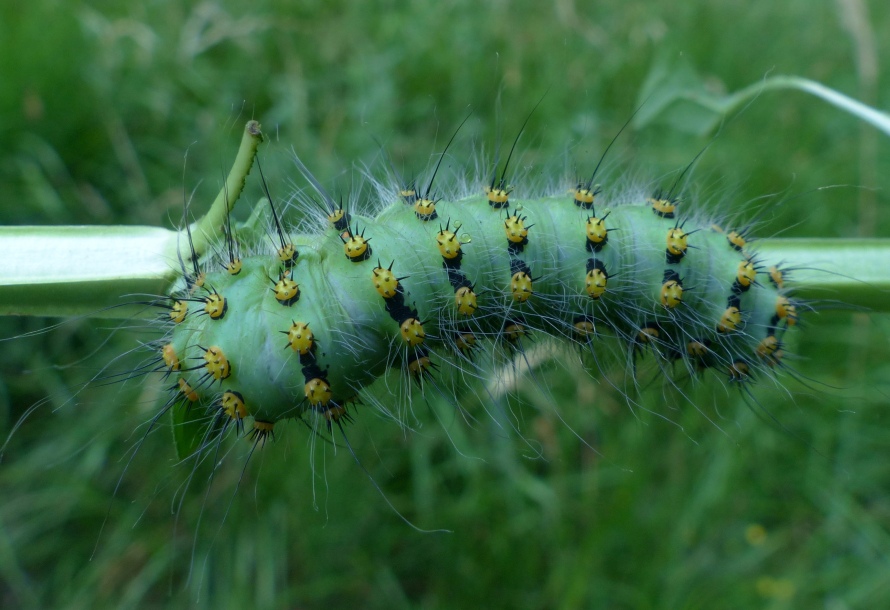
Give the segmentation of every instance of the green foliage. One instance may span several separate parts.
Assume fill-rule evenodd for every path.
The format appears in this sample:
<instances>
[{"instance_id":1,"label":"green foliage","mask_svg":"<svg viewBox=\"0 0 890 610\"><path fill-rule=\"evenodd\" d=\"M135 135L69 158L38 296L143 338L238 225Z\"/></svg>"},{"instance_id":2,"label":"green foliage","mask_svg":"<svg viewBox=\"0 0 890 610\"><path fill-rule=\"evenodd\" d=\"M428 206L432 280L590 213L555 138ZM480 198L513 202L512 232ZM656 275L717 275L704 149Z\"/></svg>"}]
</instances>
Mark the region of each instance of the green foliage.
<instances>
[{"instance_id":1,"label":"green foliage","mask_svg":"<svg viewBox=\"0 0 890 610\"><path fill-rule=\"evenodd\" d=\"M41 403L6 445L0 465L0 607L153 607L157 606L366 607L882 607L889 603L890 513L887 408L890 374L887 317L843 312L809 314L798 344L800 381L760 385L749 398L715 380L683 387L691 403L649 375L636 408L628 408L622 372L596 382L573 370L540 370L522 384L522 403L467 396L462 403L476 422L468 424L445 403L415 403L412 432L363 410L347 430L355 453L396 508L419 527L453 529L451 534L420 534L399 521L342 446L335 450L297 423L276 430L277 442L257 450L238 485L250 443L233 442L209 487L210 464L177 463L165 429L149 435L111 495L163 392L162 382L82 383L140 365L141 355L127 353L152 331L116 329L112 322L69 322L45 334L4 342L0 370L0 429L5 435L31 404ZM585 173L640 99L643 85L660 58L686 57L711 92L722 96L773 74L801 74L880 108L888 94L855 57L870 58L869 36L890 30L890 7L874 1L864 30L844 27L857 3L738 3L517 2L363 3L341 2L149 3L138 6L44 0L0 7L0 185L0 224L178 224L185 191L200 213L218 192L246 118L258 118L273 141L260 154L275 197L285 197L296 174L287 154L292 144L312 169L345 192L359 179L352 160L375 163L377 135L407 174L423 170L471 103L475 109L458 161L474 147L506 140L544 91L548 92L523 139L521 164ZM890 216L880 205L890 172L888 141L856 119L806 95L765 93L728 124L697 165L694 180L738 206L767 193L810 194L770 206L755 234L825 236L888 235ZM686 165L709 140L663 123L623 135L610 162L659 176ZM2 319L1 337L42 330L56 321ZM880 74L890 60L884 47L873 56ZM494 422L518 421L523 439ZM254 180L245 190L249 201L261 196ZM188 490L179 484L195 469Z\"/></svg>"}]
</instances>

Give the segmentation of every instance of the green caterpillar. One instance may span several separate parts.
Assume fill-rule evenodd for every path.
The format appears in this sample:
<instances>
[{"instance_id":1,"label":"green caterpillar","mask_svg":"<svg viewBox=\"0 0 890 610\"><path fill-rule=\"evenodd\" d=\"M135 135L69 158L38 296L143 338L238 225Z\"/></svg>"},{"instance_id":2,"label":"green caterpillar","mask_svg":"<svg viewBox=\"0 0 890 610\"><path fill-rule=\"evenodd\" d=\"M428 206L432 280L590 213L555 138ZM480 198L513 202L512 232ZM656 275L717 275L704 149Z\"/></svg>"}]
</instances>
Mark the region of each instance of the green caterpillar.
<instances>
[{"instance_id":1,"label":"green caterpillar","mask_svg":"<svg viewBox=\"0 0 890 610\"><path fill-rule=\"evenodd\" d=\"M273 203L269 227L233 230L227 221L226 238L214 260L183 266L184 279L167 306L167 332L158 345L160 367L174 391L162 411L171 410L180 451L186 455L211 445L218 432L249 422L256 442L265 441L279 421L294 418L341 425L361 401L366 388L391 368L422 392L436 387L441 373L481 374L477 362L481 355L521 356L532 341L555 337L575 344L588 369L600 366L606 337L616 338L632 372L638 359L651 354L667 376L688 377L709 369L738 385L783 369L784 333L797 323L800 306L785 287L782 266L761 259L748 243L746 229L725 231L703 213L669 192L621 191L583 181L568 192L524 192L493 181L480 194L437 200L431 179L425 191L399 185L383 190L379 201L366 204L369 213L355 213L335 201L297 160L322 202L303 196L303 210L320 229L309 233L285 232Z\"/></svg>"}]
</instances>

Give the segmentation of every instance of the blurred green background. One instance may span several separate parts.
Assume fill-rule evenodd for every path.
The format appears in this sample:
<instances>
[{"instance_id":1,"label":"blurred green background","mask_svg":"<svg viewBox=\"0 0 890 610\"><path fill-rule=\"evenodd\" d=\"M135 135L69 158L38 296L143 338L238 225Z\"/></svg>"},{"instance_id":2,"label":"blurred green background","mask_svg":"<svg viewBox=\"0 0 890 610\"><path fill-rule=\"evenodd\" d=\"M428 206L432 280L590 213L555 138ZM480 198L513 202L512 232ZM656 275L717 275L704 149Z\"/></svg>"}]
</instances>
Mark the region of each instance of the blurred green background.
<instances>
[{"instance_id":1,"label":"blurred green background","mask_svg":"<svg viewBox=\"0 0 890 610\"><path fill-rule=\"evenodd\" d=\"M5 438L30 404L42 404L13 435L0 462L0 608L178 607L369 608L865 608L890 607L890 357L887 315L825 311L807 316L796 348L798 379L762 383L748 400L715 377L690 389L695 407L654 381L634 413L613 386L552 365L538 372L510 405L480 405L471 388L460 400L480 421L467 426L448 404L432 404L444 425L417 402L420 430L411 433L361 410L348 431L354 450L392 504L417 526L453 532L420 534L397 518L347 452L319 444L310 460L311 434L301 425L279 426L277 441L255 454L235 492L249 444L232 443L211 487L204 469L184 488L190 465L177 464L167 428L149 436L121 478L162 389L157 382L83 385L110 361L110 373L138 365L140 354L125 354L154 334L129 323L70 321L46 333L3 342L0 360L0 438ZM523 164L586 173L633 110L653 69L667 70L674 86L726 94L775 73L809 77L875 106L887 108L890 8L886 2L788 0L782 3L575 1L285 1L123 3L39 0L0 4L0 224L177 224L185 191L206 206L233 156L244 120L256 117L272 137L261 153L275 195L284 197L296 176L288 157L291 145L320 176L347 191L356 184L353 162L375 162L378 136L402 168L420 172L472 105L476 112L452 151L470 161L474 149L509 137L546 90L523 139ZM738 203L769 193L805 194L765 212L758 235L845 236L890 234L888 141L860 122L802 93L765 94L727 125L693 172L708 200ZM684 166L708 143L693 117L629 131L610 154L613 167L661 177ZM482 407L510 407L522 416L522 435L506 435L488 422ZM0 338L48 328L58 320L0 318ZM260 197L252 180L246 197Z\"/></svg>"}]
</instances>

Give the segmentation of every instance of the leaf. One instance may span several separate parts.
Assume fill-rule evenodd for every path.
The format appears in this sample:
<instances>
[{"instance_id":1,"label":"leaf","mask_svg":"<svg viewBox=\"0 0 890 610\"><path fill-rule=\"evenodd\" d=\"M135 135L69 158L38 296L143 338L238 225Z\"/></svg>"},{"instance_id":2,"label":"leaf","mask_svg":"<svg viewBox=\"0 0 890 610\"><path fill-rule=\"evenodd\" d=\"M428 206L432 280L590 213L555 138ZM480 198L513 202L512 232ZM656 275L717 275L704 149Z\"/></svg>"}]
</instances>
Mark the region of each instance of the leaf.
<instances>
[{"instance_id":1,"label":"leaf","mask_svg":"<svg viewBox=\"0 0 890 610\"><path fill-rule=\"evenodd\" d=\"M723 119L726 111L724 98L708 89L705 82L686 58L682 56L673 62L663 58L656 61L646 79L641 90L639 103L641 107L634 119L634 127L638 129L651 124L664 124L678 131L700 135L705 135L713 131Z\"/></svg>"},{"instance_id":2,"label":"leaf","mask_svg":"<svg viewBox=\"0 0 890 610\"><path fill-rule=\"evenodd\" d=\"M856 117L869 123L890 136L890 115L870 107L841 93L812 80L795 76L779 75L767 77L732 94L721 95L711 90L687 59L682 56L675 60L660 59L655 62L641 90L639 103L641 107L634 119L634 127L638 129L651 124L665 124L679 131L701 135L713 132L728 115L764 93L771 91L796 90L811 94Z\"/></svg>"},{"instance_id":3,"label":"leaf","mask_svg":"<svg viewBox=\"0 0 890 610\"><path fill-rule=\"evenodd\" d=\"M206 426L202 421L206 416L202 418L202 408L189 408L191 404L176 404L170 410L174 444L178 459L183 460L193 455L198 449L205 434Z\"/></svg>"}]
</instances>

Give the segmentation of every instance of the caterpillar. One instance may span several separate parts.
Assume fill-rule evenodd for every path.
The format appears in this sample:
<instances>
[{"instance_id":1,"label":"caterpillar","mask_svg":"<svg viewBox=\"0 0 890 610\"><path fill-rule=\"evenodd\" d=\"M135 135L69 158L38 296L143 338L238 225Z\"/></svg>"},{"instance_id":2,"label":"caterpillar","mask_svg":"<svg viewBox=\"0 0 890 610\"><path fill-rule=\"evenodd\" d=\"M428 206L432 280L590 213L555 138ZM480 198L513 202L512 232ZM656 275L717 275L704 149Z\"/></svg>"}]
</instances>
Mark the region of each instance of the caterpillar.
<instances>
[{"instance_id":1,"label":"caterpillar","mask_svg":"<svg viewBox=\"0 0 890 610\"><path fill-rule=\"evenodd\" d=\"M149 373L148 387L166 394L138 434L134 455L145 456L143 441L168 422L190 481L179 493L185 499L201 465L218 477L232 437L248 438L246 466L228 474L238 490L253 455L285 454L291 434L277 435L291 421L310 428L302 437L312 446L320 438L335 449L345 443L363 467L367 460L349 430L378 414L408 429L417 427L416 407L440 400L473 425L494 421L497 439L524 428L521 413L501 413L504 390L490 387L499 384L550 392L538 373L538 354L559 343L579 371L613 386L631 412L647 408L636 394L658 394L670 408L689 406L699 418L705 410L694 394L702 376L760 408L751 387L797 375L786 354L811 305L795 297L789 282L796 270L758 253L752 219L729 224L698 204L682 185L682 172L660 183L626 186L596 174L548 187L506 184L506 168L470 178L439 174L442 152L429 176L406 183L387 166L383 180L363 172L367 187L344 203L333 197L297 158L292 159L305 180L290 198L277 200L256 165L250 179L261 184L265 196L244 224L220 215L209 238L184 221L178 260L169 260L181 277L168 295L138 301L161 315L145 345L152 356L125 378ZM232 528L248 531L254 544L275 545L280 521L254 521L243 507ZM275 462L265 478L296 477L296 471L325 472L329 465L305 464L305 452ZM220 503L207 482L200 511L216 503L224 521L231 506L244 502L233 492ZM603 407L591 401L560 402L546 395L556 415ZM392 506L413 525L416 514L401 504ZM757 216L743 204L731 217ZM210 570L221 570L209 552L204 560ZM547 452L523 437L537 458ZM388 503L393 490L375 479ZM752 525L750 539L759 541L766 535ZM465 387L477 390L481 396L467 398ZM375 511L366 504L355 508L365 514ZM609 374L611 368L625 373L621 379ZM200 255L201 239L212 245ZM596 445L579 433L588 450ZM291 503L315 504L300 496Z\"/></svg>"},{"instance_id":2,"label":"caterpillar","mask_svg":"<svg viewBox=\"0 0 890 610\"><path fill-rule=\"evenodd\" d=\"M440 196L433 185L448 145L425 185L375 182L365 200L349 206L335 200L295 155L293 160L314 192L300 195L292 205L301 209L308 232L286 231L265 180L261 178L269 209L235 231L228 216L216 255L201 261L192 247L182 265L183 278L164 306L165 337L156 342L156 362L172 393L160 413L170 412L182 457L217 446L219 436L231 428L246 429L257 446L273 436L277 422L297 418L316 430L349 423L363 403L376 403L387 416L404 423L412 392L447 394L441 376L483 377L478 361L522 362L533 344L555 338L571 344L587 368L596 370L607 357L611 338L632 379L639 361L651 358L663 376L676 386L709 370L743 391L750 382L785 371L785 335L806 305L792 297L781 262L762 259L750 242L750 226L721 228L707 213L690 206L675 192L681 173L670 190L619 189L594 183L600 164L589 178L557 193L528 191L505 183L512 148L499 179L476 184L478 192ZM380 400L365 391L389 370L398 371L401 389Z\"/></svg>"}]
</instances>

